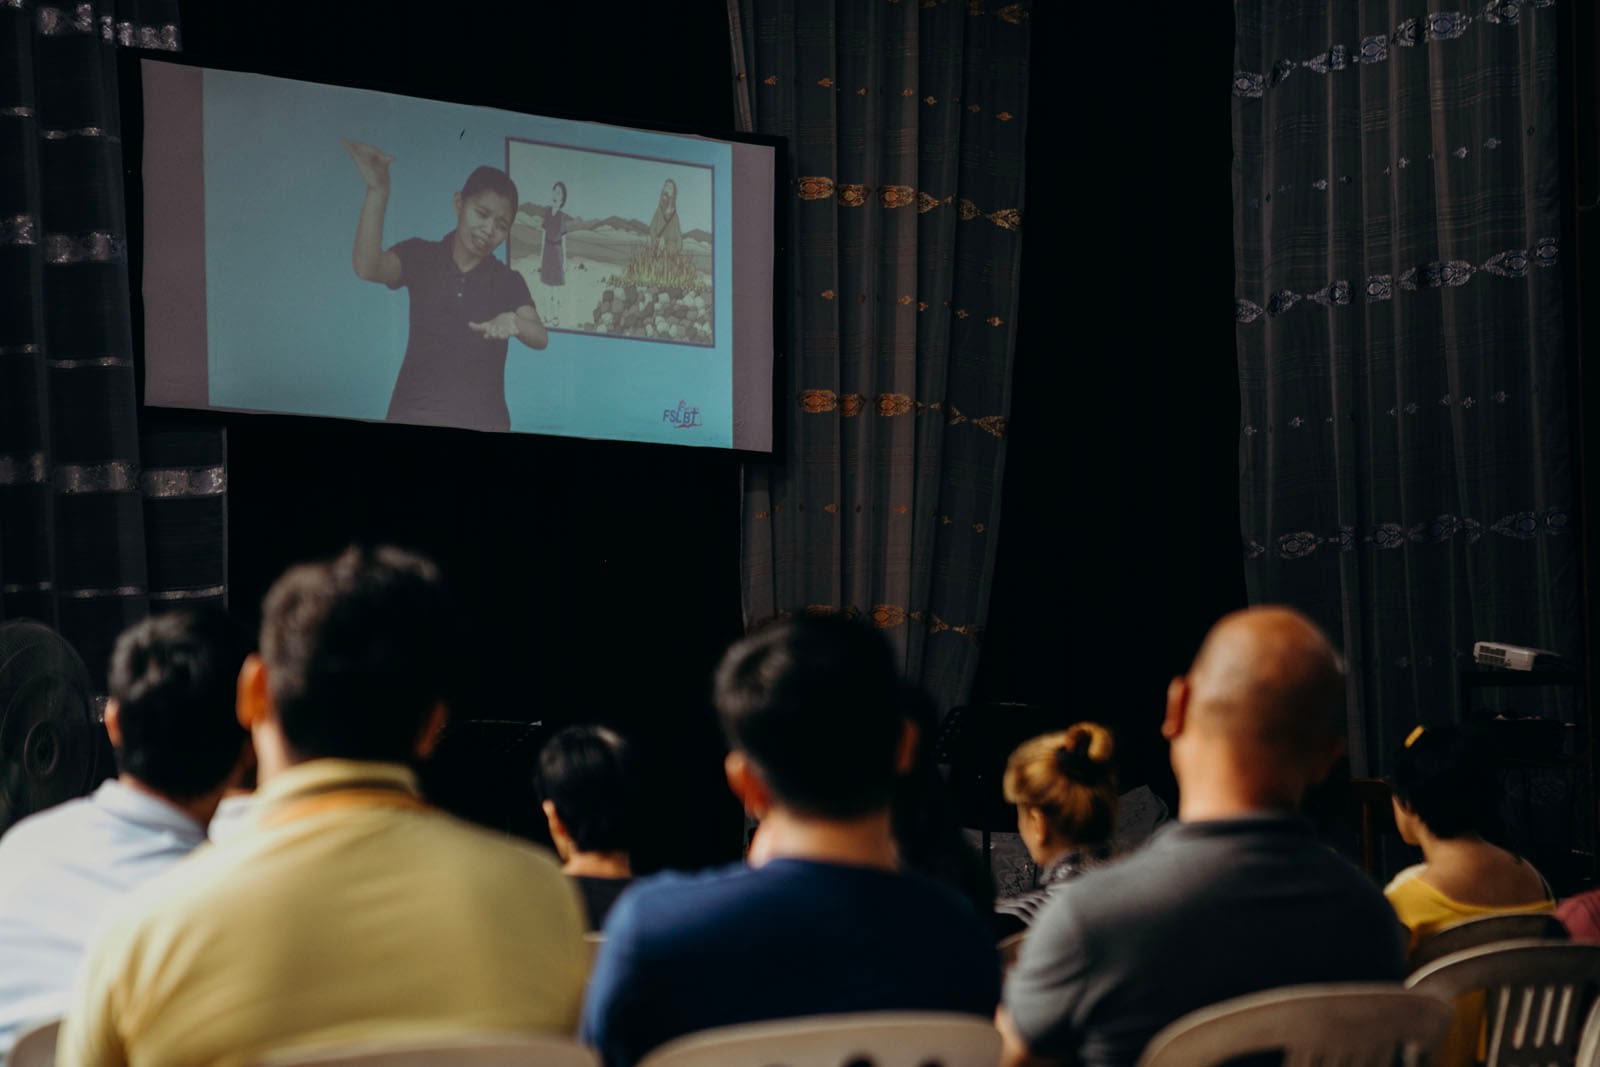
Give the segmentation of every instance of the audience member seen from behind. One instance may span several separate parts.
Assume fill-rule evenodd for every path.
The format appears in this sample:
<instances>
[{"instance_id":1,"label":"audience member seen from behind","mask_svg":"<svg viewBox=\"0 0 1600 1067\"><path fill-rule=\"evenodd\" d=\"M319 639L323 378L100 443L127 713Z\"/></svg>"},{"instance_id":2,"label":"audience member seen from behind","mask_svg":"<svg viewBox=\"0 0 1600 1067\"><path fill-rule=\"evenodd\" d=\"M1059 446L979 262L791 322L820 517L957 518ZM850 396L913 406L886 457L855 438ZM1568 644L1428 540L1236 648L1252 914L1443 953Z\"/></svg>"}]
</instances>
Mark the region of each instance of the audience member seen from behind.
<instances>
[{"instance_id":1,"label":"audience member seen from behind","mask_svg":"<svg viewBox=\"0 0 1600 1067\"><path fill-rule=\"evenodd\" d=\"M105 722L120 773L89 795L21 820L0 839L0 1060L26 1024L63 1014L81 957L107 913L135 887L174 864L206 839L206 829L225 790L238 780L248 762L249 736L237 721L233 699L240 668L253 643L247 630L216 610L186 610L148 618L120 635L111 660Z\"/></svg>"},{"instance_id":2,"label":"audience member seen from behind","mask_svg":"<svg viewBox=\"0 0 1600 1067\"><path fill-rule=\"evenodd\" d=\"M458 639L454 611L433 563L394 548L351 549L333 560L293 567L273 585L264 602L260 654L247 659L238 684L238 715L255 739L259 781L254 814L234 836L146 885L138 904L96 940L61 1035L60 1062L86 1067L107 1064L246 1063L279 1048L390 1037L489 1030L570 1033L575 1025L589 955L579 899L548 853L462 823L424 804L408 763L430 753L446 720Z\"/></svg>"},{"instance_id":3,"label":"audience member seen from behind","mask_svg":"<svg viewBox=\"0 0 1600 1067\"><path fill-rule=\"evenodd\" d=\"M1037 889L996 903L1000 934L1020 932L1032 921L1056 887L1110 858L1119 794L1115 767L1112 761L1114 741L1107 728L1086 721L1062 731L1033 738L1019 746L1009 757L1002 782L1005 799L1017 807L1018 834L1039 871Z\"/></svg>"},{"instance_id":4,"label":"audience member seen from behind","mask_svg":"<svg viewBox=\"0 0 1600 1067\"><path fill-rule=\"evenodd\" d=\"M1393 807L1397 826L1406 843L1420 847L1424 861L1399 872L1384 891L1401 922L1409 929L1412 950L1428 935L1456 922L1492 914L1549 912L1556 906L1547 882L1528 861L1486 840L1495 827L1501 792L1491 756L1480 737L1456 726L1416 728L1395 758Z\"/></svg>"},{"instance_id":5,"label":"audience member seen from behind","mask_svg":"<svg viewBox=\"0 0 1600 1067\"><path fill-rule=\"evenodd\" d=\"M1555 915L1566 928L1572 940L1587 943L1600 943L1600 889L1591 889L1561 901L1555 910Z\"/></svg>"},{"instance_id":6,"label":"audience member seen from behind","mask_svg":"<svg viewBox=\"0 0 1600 1067\"><path fill-rule=\"evenodd\" d=\"M574 881L584 899L590 930L600 929L617 898L632 881L631 850L637 787L624 740L611 730L593 726L573 726L559 732L541 749L537 779L544 814L564 872Z\"/></svg>"},{"instance_id":7,"label":"audience member seen from behind","mask_svg":"<svg viewBox=\"0 0 1600 1067\"><path fill-rule=\"evenodd\" d=\"M991 1016L998 998L998 961L987 925L965 900L941 884L899 871L889 809L898 776L910 768L914 740L901 710L899 680L888 644L878 632L838 617L785 621L734 644L715 676L714 700L731 749L725 768L732 791L761 822L760 855L744 866L693 876L666 874L639 881L620 899L609 920L585 1003L582 1033L610 1067L632 1064L670 1038L708 1028L779 1018L859 1011L935 1010Z\"/></svg>"},{"instance_id":8,"label":"audience member seen from behind","mask_svg":"<svg viewBox=\"0 0 1600 1067\"><path fill-rule=\"evenodd\" d=\"M1170 683L1163 726L1180 795L1179 822L1162 828L1142 850L1060 886L1036 917L1008 980L1000 1018L1006 1064L1071 1063L1092 1067L1134 1064L1155 1032L1191 1011L1247 993L1302 983L1397 980L1403 975L1401 929L1378 889L1356 868L1317 841L1312 825L1295 811L1307 788L1325 777L1342 752L1343 679L1339 659L1325 635L1305 617L1285 608L1259 608L1228 615L1211 630L1188 673Z\"/></svg>"}]
</instances>

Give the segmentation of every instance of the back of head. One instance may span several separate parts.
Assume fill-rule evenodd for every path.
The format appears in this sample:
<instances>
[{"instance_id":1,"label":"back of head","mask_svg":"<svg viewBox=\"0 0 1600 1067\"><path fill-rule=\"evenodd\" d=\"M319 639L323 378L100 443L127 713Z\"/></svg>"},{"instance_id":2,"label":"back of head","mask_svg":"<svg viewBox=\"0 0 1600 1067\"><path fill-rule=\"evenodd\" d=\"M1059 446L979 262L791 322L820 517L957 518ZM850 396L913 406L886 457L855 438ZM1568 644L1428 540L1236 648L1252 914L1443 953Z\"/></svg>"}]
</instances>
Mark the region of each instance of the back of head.
<instances>
[{"instance_id":1,"label":"back of head","mask_svg":"<svg viewBox=\"0 0 1600 1067\"><path fill-rule=\"evenodd\" d=\"M1189 672L1191 726L1203 735L1253 756L1296 764L1319 761L1338 744L1342 734L1344 703L1344 674L1339 655L1321 629L1300 613L1284 607L1259 607L1229 614L1211 629Z\"/></svg>"},{"instance_id":2,"label":"back of head","mask_svg":"<svg viewBox=\"0 0 1600 1067\"><path fill-rule=\"evenodd\" d=\"M1450 839L1475 834L1493 834L1501 797L1494 761L1482 736L1455 726L1418 728L1395 756L1392 782L1395 796L1419 817L1435 837Z\"/></svg>"},{"instance_id":3,"label":"back of head","mask_svg":"<svg viewBox=\"0 0 1600 1067\"><path fill-rule=\"evenodd\" d=\"M1110 841L1115 821L1118 798L1116 768L1112 760L1114 744L1110 731L1098 724L1084 721L1063 731L1035 737L1023 743L1009 757L1003 778L1004 798L1010 803L1038 809L1062 842L1083 847L1095 847Z\"/></svg>"},{"instance_id":4,"label":"back of head","mask_svg":"<svg viewBox=\"0 0 1600 1067\"><path fill-rule=\"evenodd\" d=\"M839 616L797 618L766 627L730 647L715 674L714 699L728 743L748 756L759 769L777 803L799 814L827 818L852 818L888 807L897 777L897 755L904 728L898 675L888 643L877 631Z\"/></svg>"},{"instance_id":5,"label":"back of head","mask_svg":"<svg viewBox=\"0 0 1600 1067\"><path fill-rule=\"evenodd\" d=\"M552 802L576 848L582 852L630 852L633 846L632 835L633 798L638 788L627 745L616 733L603 727L577 726L564 729L551 738L540 752L537 782L542 798Z\"/></svg>"},{"instance_id":6,"label":"back of head","mask_svg":"<svg viewBox=\"0 0 1600 1067\"><path fill-rule=\"evenodd\" d=\"M183 610L152 616L124 631L115 644L109 671L110 696L117 702L121 743L116 752L119 770L158 792L178 800L191 800L220 788L237 765L248 735L237 720L235 697L240 668L254 645L248 630L217 609Z\"/></svg>"},{"instance_id":7,"label":"back of head","mask_svg":"<svg viewBox=\"0 0 1600 1067\"><path fill-rule=\"evenodd\" d=\"M293 566L269 590L262 609L261 654L267 668L269 690L285 740L299 760L321 757L408 762L433 708L450 696L460 643L459 622L436 565L422 556L387 545L375 548L353 547L331 560Z\"/></svg>"}]
</instances>

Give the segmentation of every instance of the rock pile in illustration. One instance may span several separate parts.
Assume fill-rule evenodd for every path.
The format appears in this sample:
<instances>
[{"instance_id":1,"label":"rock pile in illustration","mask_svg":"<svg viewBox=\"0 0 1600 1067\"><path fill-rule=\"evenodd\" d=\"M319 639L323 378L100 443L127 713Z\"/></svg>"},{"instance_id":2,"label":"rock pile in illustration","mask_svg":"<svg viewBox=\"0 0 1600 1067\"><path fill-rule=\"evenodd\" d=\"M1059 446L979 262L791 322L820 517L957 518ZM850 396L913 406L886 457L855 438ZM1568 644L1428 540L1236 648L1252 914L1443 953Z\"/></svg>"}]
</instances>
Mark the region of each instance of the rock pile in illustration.
<instances>
[{"instance_id":1,"label":"rock pile in illustration","mask_svg":"<svg viewBox=\"0 0 1600 1067\"><path fill-rule=\"evenodd\" d=\"M710 346L713 342L713 304L711 290L673 288L654 289L633 285L605 288L592 314L592 321L583 324L582 329L595 333L675 341Z\"/></svg>"}]
</instances>

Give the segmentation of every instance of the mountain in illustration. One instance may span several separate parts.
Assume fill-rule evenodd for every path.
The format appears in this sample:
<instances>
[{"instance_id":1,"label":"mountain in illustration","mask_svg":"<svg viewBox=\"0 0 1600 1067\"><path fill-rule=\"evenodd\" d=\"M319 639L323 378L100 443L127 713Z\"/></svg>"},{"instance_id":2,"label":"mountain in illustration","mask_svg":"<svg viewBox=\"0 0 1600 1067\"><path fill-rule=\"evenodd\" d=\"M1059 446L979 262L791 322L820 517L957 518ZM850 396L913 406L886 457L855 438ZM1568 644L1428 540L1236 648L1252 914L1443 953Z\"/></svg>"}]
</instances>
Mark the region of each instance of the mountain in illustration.
<instances>
[{"instance_id":1,"label":"mountain in illustration","mask_svg":"<svg viewBox=\"0 0 1600 1067\"><path fill-rule=\"evenodd\" d=\"M597 228L607 228L644 236L649 235L649 224L638 220L612 215L598 221ZM700 229L694 229L683 234L685 240L696 240L709 245L712 241L712 234ZM537 221L542 221L541 206L530 203L522 203L519 212ZM574 222L584 222L588 221L574 216Z\"/></svg>"}]
</instances>

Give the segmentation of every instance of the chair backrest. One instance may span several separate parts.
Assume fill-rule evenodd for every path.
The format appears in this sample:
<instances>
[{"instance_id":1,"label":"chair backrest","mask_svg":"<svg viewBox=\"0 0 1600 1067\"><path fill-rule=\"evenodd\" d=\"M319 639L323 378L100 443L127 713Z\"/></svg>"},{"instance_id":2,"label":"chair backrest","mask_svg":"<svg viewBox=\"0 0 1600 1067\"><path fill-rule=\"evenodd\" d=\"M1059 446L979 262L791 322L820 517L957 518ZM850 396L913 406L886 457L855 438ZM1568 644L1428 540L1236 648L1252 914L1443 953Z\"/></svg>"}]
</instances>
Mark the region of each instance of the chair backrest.
<instances>
[{"instance_id":1,"label":"chair backrest","mask_svg":"<svg viewBox=\"0 0 1600 1067\"><path fill-rule=\"evenodd\" d=\"M412 1039L378 1040L279 1052L257 1059L252 1067L599 1067L599 1060L592 1051L565 1037L491 1033L439 1039Z\"/></svg>"},{"instance_id":2,"label":"chair backrest","mask_svg":"<svg viewBox=\"0 0 1600 1067\"><path fill-rule=\"evenodd\" d=\"M1581 1033L1575 1062L1578 1067L1600 1067L1600 999L1597 999L1586 1019Z\"/></svg>"},{"instance_id":3,"label":"chair backrest","mask_svg":"<svg viewBox=\"0 0 1600 1067\"><path fill-rule=\"evenodd\" d=\"M1408 970L1413 973L1430 963L1456 952L1485 945L1514 940L1538 939L1564 941L1570 940L1566 927L1551 913L1522 913L1478 917L1449 925L1424 938L1412 952L1408 961Z\"/></svg>"},{"instance_id":4,"label":"chair backrest","mask_svg":"<svg viewBox=\"0 0 1600 1067\"><path fill-rule=\"evenodd\" d=\"M1156 1033L1139 1062L1140 1067L1212 1067L1240 1056L1282 1050L1284 1067L1312 1067L1336 1064L1346 1067L1390 1067L1397 1062L1427 1062L1442 1042L1455 1015L1450 1006L1422 994L1407 992L1397 984L1344 983L1294 986L1231 999L1186 1015Z\"/></svg>"},{"instance_id":5,"label":"chair backrest","mask_svg":"<svg viewBox=\"0 0 1600 1067\"><path fill-rule=\"evenodd\" d=\"M1392 790L1385 778L1355 777L1349 781L1349 798L1354 810L1362 867L1369 875L1378 876L1381 857L1381 841L1386 836L1399 838L1391 804Z\"/></svg>"},{"instance_id":6,"label":"chair backrest","mask_svg":"<svg viewBox=\"0 0 1600 1067\"><path fill-rule=\"evenodd\" d=\"M1407 988L1428 993L1450 1002L1471 994L1484 994L1481 1010L1465 1005L1462 1009L1482 1011L1488 1062L1499 1067L1572 1062L1585 1020L1600 988L1600 945L1564 943L1529 939L1473 947L1441 958L1413 973L1406 981Z\"/></svg>"},{"instance_id":7,"label":"chair backrest","mask_svg":"<svg viewBox=\"0 0 1600 1067\"><path fill-rule=\"evenodd\" d=\"M848 1064L875 1067L994 1067L1000 1056L1001 1041L990 1020L974 1016L937 1012L873 1012L803 1018L723 1027L681 1037L658 1048L641 1060L639 1067L844 1067Z\"/></svg>"},{"instance_id":8,"label":"chair backrest","mask_svg":"<svg viewBox=\"0 0 1600 1067\"><path fill-rule=\"evenodd\" d=\"M4 1061L9 1067L54 1067L57 1041L61 1021L57 1019L36 1025L22 1032L13 1045L8 1059Z\"/></svg>"}]
</instances>

